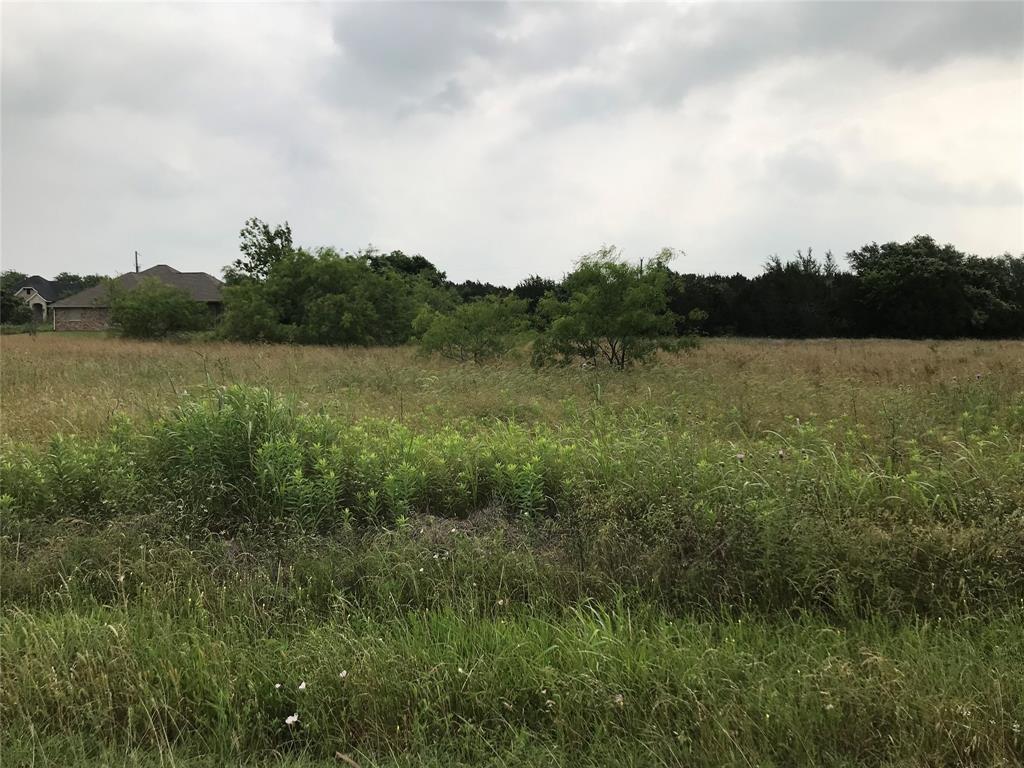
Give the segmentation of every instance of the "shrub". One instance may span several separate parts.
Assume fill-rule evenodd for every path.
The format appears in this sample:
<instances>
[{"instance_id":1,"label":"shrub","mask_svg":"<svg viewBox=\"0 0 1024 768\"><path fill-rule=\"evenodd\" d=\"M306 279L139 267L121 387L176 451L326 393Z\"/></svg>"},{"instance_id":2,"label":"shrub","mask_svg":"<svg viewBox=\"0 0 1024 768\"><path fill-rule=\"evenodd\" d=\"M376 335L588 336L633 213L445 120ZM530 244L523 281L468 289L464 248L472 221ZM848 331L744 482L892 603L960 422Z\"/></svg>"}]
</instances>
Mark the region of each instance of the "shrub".
<instances>
[{"instance_id":1,"label":"shrub","mask_svg":"<svg viewBox=\"0 0 1024 768\"><path fill-rule=\"evenodd\" d=\"M255 341L276 342L292 340L291 329L281 324L278 320L277 312L267 300L260 286L252 283L242 283L235 285L229 285L224 289L225 307L224 315L218 329L219 334L229 339L251 342Z\"/></svg>"},{"instance_id":2,"label":"shrub","mask_svg":"<svg viewBox=\"0 0 1024 768\"><path fill-rule=\"evenodd\" d=\"M445 357L465 362L470 360L478 364L487 360L503 356L513 348L516 337L527 327L526 300L490 296L460 306L448 315L426 310L417 317L415 329L419 334L421 347L424 351L438 353Z\"/></svg>"},{"instance_id":3,"label":"shrub","mask_svg":"<svg viewBox=\"0 0 1024 768\"><path fill-rule=\"evenodd\" d=\"M592 364L602 362L619 369L649 358L674 331L676 319L667 306L667 282L670 274L666 266L673 253L667 249L649 264L634 265L623 261L615 247L602 249L582 259L575 270L566 277L564 286L570 296L566 302L549 293L541 302L540 312L550 318L550 324L534 348L534 364L543 365L553 361L567 363L578 358Z\"/></svg>"},{"instance_id":4,"label":"shrub","mask_svg":"<svg viewBox=\"0 0 1024 768\"><path fill-rule=\"evenodd\" d=\"M135 288L126 291L120 290L111 284L111 305L110 321L112 326L119 329L124 335L136 338L163 338L172 334L205 329L211 324L212 316L204 305L191 299L185 291L165 284L155 279L144 279Z\"/></svg>"}]
</instances>

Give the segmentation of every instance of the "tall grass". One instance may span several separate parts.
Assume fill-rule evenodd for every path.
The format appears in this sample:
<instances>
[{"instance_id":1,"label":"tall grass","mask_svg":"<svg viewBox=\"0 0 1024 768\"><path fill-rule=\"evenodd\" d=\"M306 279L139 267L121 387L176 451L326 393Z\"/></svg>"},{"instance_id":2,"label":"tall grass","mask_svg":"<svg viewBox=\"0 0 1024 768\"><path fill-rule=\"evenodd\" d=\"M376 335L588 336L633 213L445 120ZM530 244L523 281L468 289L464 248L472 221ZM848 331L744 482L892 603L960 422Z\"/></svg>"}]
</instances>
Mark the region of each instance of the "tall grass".
<instances>
[{"instance_id":1,"label":"tall grass","mask_svg":"<svg viewBox=\"0 0 1024 768\"><path fill-rule=\"evenodd\" d=\"M809 343L759 345L725 342L623 377L570 370L536 373L512 364L472 370L415 357L406 350L357 351L148 344L54 337L3 341L3 439L0 443L0 724L5 764L190 764L533 765L1015 765L1024 762L1024 633L1024 403L1020 344ZM32 351L52 364L53 377L38 384L39 409L30 409L32 377L23 367Z\"/></svg>"},{"instance_id":2,"label":"tall grass","mask_svg":"<svg viewBox=\"0 0 1024 768\"><path fill-rule=\"evenodd\" d=\"M995 428L929 451L907 442L897 462L885 444L874 453L841 451L807 424L751 441L711 441L666 426L659 417L640 410L610 420L599 417L551 427L504 423L420 433L393 421L346 422L311 412L264 390L234 387L187 399L168 415L145 425L122 421L105 436L91 440L57 437L44 450L8 444L0 460L6 530L12 535L35 521L77 518L98 520L154 508L181 512L195 529L258 530L279 521L322 533L402 523L416 512L458 518L490 506L544 526L565 556L666 600L776 610L806 606L834 611L895 610L969 610L976 601L1014 605L1024 594L1024 485L1024 452L1020 436Z\"/></svg>"}]
</instances>

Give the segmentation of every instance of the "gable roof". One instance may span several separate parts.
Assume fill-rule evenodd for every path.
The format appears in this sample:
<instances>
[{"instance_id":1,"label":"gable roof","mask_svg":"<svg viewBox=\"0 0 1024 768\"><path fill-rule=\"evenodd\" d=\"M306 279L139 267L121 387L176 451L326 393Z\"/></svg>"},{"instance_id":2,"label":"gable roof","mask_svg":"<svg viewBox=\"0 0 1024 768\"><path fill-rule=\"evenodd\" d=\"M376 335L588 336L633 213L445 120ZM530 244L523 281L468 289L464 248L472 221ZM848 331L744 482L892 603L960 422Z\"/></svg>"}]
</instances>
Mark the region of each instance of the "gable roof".
<instances>
[{"instance_id":1,"label":"gable roof","mask_svg":"<svg viewBox=\"0 0 1024 768\"><path fill-rule=\"evenodd\" d=\"M130 290L147 278L154 278L165 284L184 290L195 301L207 303L221 302L222 282L209 274L201 272L180 272L166 265L157 265L137 273L127 273L114 279L123 289ZM109 292L106 284L102 283L56 302L53 306L57 308L105 307L109 307Z\"/></svg>"},{"instance_id":2,"label":"gable roof","mask_svg":"<svg viewBox=\"0 0 1024 768\"><path fill-rule=\"evenodd\" d=\"M56 285L51 281L38 275L34 275L25 279L17 288L16 292L26 287L32 288L38 294L47 302L53 302L57 295Z\"/></svg>"}]
</instances>

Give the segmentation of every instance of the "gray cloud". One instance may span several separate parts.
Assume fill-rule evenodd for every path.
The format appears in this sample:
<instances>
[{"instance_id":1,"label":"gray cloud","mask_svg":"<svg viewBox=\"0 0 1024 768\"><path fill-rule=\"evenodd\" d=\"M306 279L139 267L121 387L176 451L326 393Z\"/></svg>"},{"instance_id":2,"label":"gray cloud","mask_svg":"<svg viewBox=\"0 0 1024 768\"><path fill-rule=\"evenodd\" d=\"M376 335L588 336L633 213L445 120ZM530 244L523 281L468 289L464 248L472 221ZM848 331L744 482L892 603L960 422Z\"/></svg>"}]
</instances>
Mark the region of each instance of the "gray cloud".
<instances>
[{"instance_id":1,"label":"gray cloud","mask_svg":"<svg viewBox=\"0 0 1024 768\"><path fill-rule=\"evenodd\" d=\"M356 247L368 243L421 251L455 276L512 281L532 271L556 274L600 242L618 242L637 257L672 243L709 268L756 271L765 254L805 247L811 234L818 249L856 247L849 239L892 239L926 230L980 252L1024 249L1022 218L1024 5L1017 3L810 3L704 4L357 3L340 5L4 4L2 106L3 265L43 270L116 271L133 248L186 267L215 270L233 258L239 224L250 215L291 220L301 242Z\"/></svg>"},{"instance_id":2,"label":"gray cloud","mask_svg":"<svg viewBox=\"0 0 1024 768\"><path fill-rule=\"evenodd\" d=\"M929 69L955 59L977 57L1021 60L1024 31L1024 4L1005 2L986 3L922 2L808 2L779 5L771 3L689 6L683 14L660 9L652 13L637 13L634 21L648 21L652 28L643 45L620 52L599 81L572 82L548 95L540 110L558 121L570 113L581 120L644 106L674 109L694 89L712 87L779 62L849 56L893 68Z\"/></svg>"},{"instance_id":3,"label":"gray cloud","mask_svg":"<svg viewBox=\"0 0 1024 768\"><path fill-rule=\"evenodd\" d=\"M821 145L811 142L789 146L766 162L765 177L766 183L775 183L789 187L799 192L811 195L835 190L843 181L843 173L834 156Z\"/></svg>"}]
</instances>

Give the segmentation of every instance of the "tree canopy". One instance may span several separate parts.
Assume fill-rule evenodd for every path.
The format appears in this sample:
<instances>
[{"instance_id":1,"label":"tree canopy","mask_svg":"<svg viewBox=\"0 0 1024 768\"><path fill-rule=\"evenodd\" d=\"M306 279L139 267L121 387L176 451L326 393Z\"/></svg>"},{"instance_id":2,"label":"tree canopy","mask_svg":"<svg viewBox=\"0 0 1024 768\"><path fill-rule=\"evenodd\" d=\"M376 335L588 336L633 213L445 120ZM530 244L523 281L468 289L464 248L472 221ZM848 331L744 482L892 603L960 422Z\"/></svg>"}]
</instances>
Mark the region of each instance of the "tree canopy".
<instances>
[{"instance_id":1,"label":"tree canopy","mask_svg":"<svg viewBox=\"0 0 1024 768\"><path fill-rule=\"evenodd\" d=\"M209 326L213 319L207 306L193 300L184 290L168 285L154 278L146 278L130 290L120 289L116 282L110 282L110 323L124 335L135 338L157 339L184 332L200 330Z\"/></svg>"},{"instance_id":2,"label":"tree canopy","mask_svg":"<svg viewBox=\"0 0 1024 768\"><path fill-rule=\"evenodd\" d=\"M568 299L561 299L551 291L539 303L539 310L550 322L535 345L535 362L542 364L556 360L565 363L577 358L592 363L603 362L620 369L649 357L664 339L674 334L676 319L668 307L667 288L670 276L667 265L673 254L667 249L646 264L634 265L624 260L615 247L606 247L581 259L573 272L566 276L562 286Z\"/></svg>"},{"instance_id":3,"label":"tree canopy","mask_svg":"<svg viewBox=\"0 0 1024 768\"><path fill-rule=\"evenodd\" d=\"M239 232L239 256L225 270L224 310L218 333L230 339L344 345L401 344L415 338L441 352L438 339L466 338L487 316L514 305L500 302L504 297L522 301L526 325L537 334L536 360L546 362L573 359L601 360L620 368L650 356L657 347L694 334L789 338L837 337L976 338L1024 338L1024 255L981 258L921 234L906 242L870 243L846 254L847 270L830 251L818 258L809 247L790 258L769 257L757 276L677 273L668 248L649 260L630 263L612 246L583 257L572 271L558 279L533 274L511 288L471 279L454 282L426 257L396 249L384 253L371 246L350 253L329 247L297 248L288 222L274 226L250 217ZM26 275L8 270L0 278L0 321L18 323L30 314L13 292ZM54 280L59 298L99 282L101 276L60 273Z\"/></svg>"},{"instance_id":4,"label":"tree canopy","mask_svg":"<svg viewBox=\"0 0 1024 768\"><path fill-rule=\"evenodd\" d=\"M478 363L506 355L513 347L517 336L527 328L526 310L528 305L525 300L491 295L462 304L447 314L430 309L423 311L416 320L416 330L419 335L421 347L428 352L436 352L445 357L463 362L470 361Z\"/></svg>"}]
</instances>

